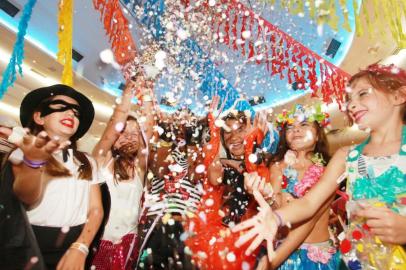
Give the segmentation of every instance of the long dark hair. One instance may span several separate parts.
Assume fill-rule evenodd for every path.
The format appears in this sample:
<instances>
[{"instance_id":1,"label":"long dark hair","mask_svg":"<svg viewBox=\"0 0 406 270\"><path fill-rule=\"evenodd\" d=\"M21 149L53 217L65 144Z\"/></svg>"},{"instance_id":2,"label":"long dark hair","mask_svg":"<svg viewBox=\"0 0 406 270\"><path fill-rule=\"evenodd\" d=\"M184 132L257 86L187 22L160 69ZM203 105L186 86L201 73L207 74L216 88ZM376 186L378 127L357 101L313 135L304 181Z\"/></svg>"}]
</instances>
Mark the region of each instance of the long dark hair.
<instances>
[{"instance_id":1,"label":"long dark hair","mask_svg":"<svg viewBox=\"0 0 406 270\"><path fill-rule=\"evenodd\" d=\"M116 149L113 144L111 149L114 160L113 171L113 177L115 181L118 181L129 180L130 176L128 169L129 168L131 168L133 174L135 170L134 163L139 151L140 151L140 147L145 147L144 144L145 143L142 139L139 143L139 145L138 150L133 153L128 153L120 149ZM138 128L139 126L138 122L136 118L132 116L128 116L125 122L130 121L134 121L138 124ZM125 126L122 131L123 133L125 130Z\"/></svg>"},{"instance_id":2,"label":"long dark hair","mask_svg":"<svg viewBox=\"0 0 406 270\"><path fill-rule=\"evenodd\" d=\"M314 149L313 154L317 154L317 153L321 155L326 163L328 163L331 157L330 156L328 151L328 147L327 138L323 128L315 121L313 125L316 129L316 134L318 138ZM274 162L278 162L283 160L286 153L290 148L286 140L286 135L287 125L283 125L280 134L280 139L277 150L272 161Z\"/></svg>"},{"instance_id":3,"label":"long dark hair","mask_svg":"<svg viewBox=\"0 0 406 270\"><path fill-rule=\"evenodd\" d=\"M77 139L71 139L70 141L71 143L69 147L73 150L73 156L78 160L80 165L78 170L80 179L91 180L92 178L92 166L85 153L77 150ZM52 176L59 177L72 176L71 172L53 157L51 157L47 164L45 168L47 173ZM27 125L27 128L29 128L31 134L36 135L40 132L44 130L43 125L38 125L34 120L32 115L31 119ZM35 110L33 114L40 112L43 104L53 98L50 98L43 101L41 105ZM67 149L62 150L66 153Z\"/></svg>"},{"instance_id":4,"label":"long dark hair","mask_svg":"<svg viewBox=\"0 0 406 270\"><path fill-rule=\"evenodd\" d=\"M251 120L250 119L249 120L244 112L245 111L239 111L235 114L236 113L230 113L226 115L226 116L222 118L223 121L234 120L238 121L245 125L248 123L246 122ZM227 159L231 159L232 157L230 150L227 147L224 140L224 133L225 131L222 127L220 130L220 137L221 143L223 146L225 150L227 157Z\"/></svg>"}]
</instances>

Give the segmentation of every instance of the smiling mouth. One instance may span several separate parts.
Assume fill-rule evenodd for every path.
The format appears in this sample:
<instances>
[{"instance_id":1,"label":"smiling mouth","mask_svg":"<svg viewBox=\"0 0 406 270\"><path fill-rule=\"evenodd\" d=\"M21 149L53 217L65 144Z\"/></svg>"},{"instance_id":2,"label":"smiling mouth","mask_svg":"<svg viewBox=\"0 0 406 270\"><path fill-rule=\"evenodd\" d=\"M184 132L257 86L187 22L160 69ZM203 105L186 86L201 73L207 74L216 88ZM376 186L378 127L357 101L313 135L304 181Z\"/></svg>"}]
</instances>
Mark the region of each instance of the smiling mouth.
<instances>
[{"instance_id":1,"label":"smiling mouth","mask_svg":"<svg viewBox=\"0 0 406 270\"><path fill-rule=\"evenodd\" d=\"M73 128L74 126L73 119L64 119L59 122L64 126L68 127L69 128Z\"/></svg>"},{"instance_id":2,"label":"smiling mouth","mask_svg":"<svg viewBox=\"0 0 406 270\"><path fill-rule=\"evenodd\" d=\"M240 147L244 144L240 143L232 143L234 144L230 144L230 149L232 149Z\"/></svg>"},{"instance_id":3,"label":"smiling mouth","mask_svg":"<svg viewBox=\"0 0 406 270\"><path fill-rule=\"evenodd\" d=\"M355 122L359 122L366 113L368 111L363 110L365 111L359 111L353 114L353 115Z\"/></svg>"}]
</instances>

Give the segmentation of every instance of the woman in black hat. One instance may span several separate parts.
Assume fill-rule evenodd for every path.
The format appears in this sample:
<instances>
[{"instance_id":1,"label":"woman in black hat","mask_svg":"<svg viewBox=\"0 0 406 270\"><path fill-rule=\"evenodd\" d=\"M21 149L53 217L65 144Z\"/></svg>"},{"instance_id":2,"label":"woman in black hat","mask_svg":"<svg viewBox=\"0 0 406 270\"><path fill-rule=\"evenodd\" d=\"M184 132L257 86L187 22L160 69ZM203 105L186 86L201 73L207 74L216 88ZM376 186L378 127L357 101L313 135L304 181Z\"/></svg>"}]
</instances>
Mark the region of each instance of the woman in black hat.
<instances>
[{"instance_id":1,"label":"woman in black hat","mask_svg":"<svg viewBox=\"0 0 406 270\"><path fill-rule=\"evenodd\" d=\"M85 262L90 246L102 220L103 214L99 187L97 183L97 167L95 161L88 155L77 150L76 141L84 135L90 127L94 117L94 109L90 100L82 94L67 85L55 85L33 90L23 99L20 109L20 119L23 127L29 128L29 132L21 138L14 141L23 157L20 163L12 165L15 178L13 188L16 195L26 206L28 218L32 226L48 269L84 269Z\"/></svg>"}]
</instances>

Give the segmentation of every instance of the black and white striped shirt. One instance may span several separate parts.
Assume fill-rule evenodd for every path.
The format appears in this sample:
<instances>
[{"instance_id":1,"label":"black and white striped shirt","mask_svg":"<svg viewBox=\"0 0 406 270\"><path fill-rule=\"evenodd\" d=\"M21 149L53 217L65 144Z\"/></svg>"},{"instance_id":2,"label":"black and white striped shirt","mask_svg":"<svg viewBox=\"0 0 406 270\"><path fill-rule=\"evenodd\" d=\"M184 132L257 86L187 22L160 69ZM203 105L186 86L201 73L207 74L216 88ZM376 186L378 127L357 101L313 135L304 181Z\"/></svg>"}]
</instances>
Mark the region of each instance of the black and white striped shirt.
<instances>
[{"instance_id":1,"label":"black and white striped shirt","mask_svg":"<svg viewBox=\"0 0 406 270\"><path fill-rule=\"evenodd\" d=\"M148 210L147 211L148 216L160 214L171 213L187 214L188 212L195 213L199 205L203 190L202 185L191 183L188 177L188 171L189 167L187 161L186 155L176 148L171 151L171 157L173 161L169 167L171 176L166 176L163 178L153 177L151 184L151 189L145 197L145 206Z\"/></svg>"}]
</instances>

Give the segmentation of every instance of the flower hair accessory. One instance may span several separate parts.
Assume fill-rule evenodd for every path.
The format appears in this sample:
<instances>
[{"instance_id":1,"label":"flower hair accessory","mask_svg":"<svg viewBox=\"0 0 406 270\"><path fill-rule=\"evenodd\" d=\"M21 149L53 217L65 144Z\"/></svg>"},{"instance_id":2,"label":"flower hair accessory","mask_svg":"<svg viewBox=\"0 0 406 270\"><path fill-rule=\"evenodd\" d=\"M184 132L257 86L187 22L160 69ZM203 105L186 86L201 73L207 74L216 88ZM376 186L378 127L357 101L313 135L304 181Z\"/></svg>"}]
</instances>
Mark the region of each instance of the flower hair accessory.
<instances>
[{"instance_id":1,"label":"flower hair accessory","mask_svg":"<svg viewBox=\"0 0 406 270\"><path fill-rule=\"evenodd\" d=\"M406 80L406 49L401 49L397 54L391 55L380 61L376 63L370 65L365 69L368 71L378 74L385 74L391 76L396 76L398 80L399 79Z\"/></svg>"},{"instance_id":2,"label":"flower hair accessory","mask_svg":"<svg viewBox=\"0 0 406 270\"><path fill-rule=\"evenodd\" d=\"M276 116L276 121L279 127L284 126L288 124L292 124L296 121L303 122L305 121L312 122L316 121L321 127L325 127L329 125L331 121L330 121L328 113L322 111L321 104L317 104L313 106L304 106L300 104L296 104L291 110L284 110Z\"/></svg>"},{"instance_id":3,"label":"flower hair accessory","mask_svg":"<svg viewBox=\"0 0 406 270\"><path fill-rule=\"evenodd\" d=\"M379 63L375 63L367 67L367 70L374 73L379 74L386 74L391 76L395 76L399 79L403 79L406 80L406 70L401 67L399 67L394 64L387 65L383 65Z\"/></svg>"}]
</instances>

